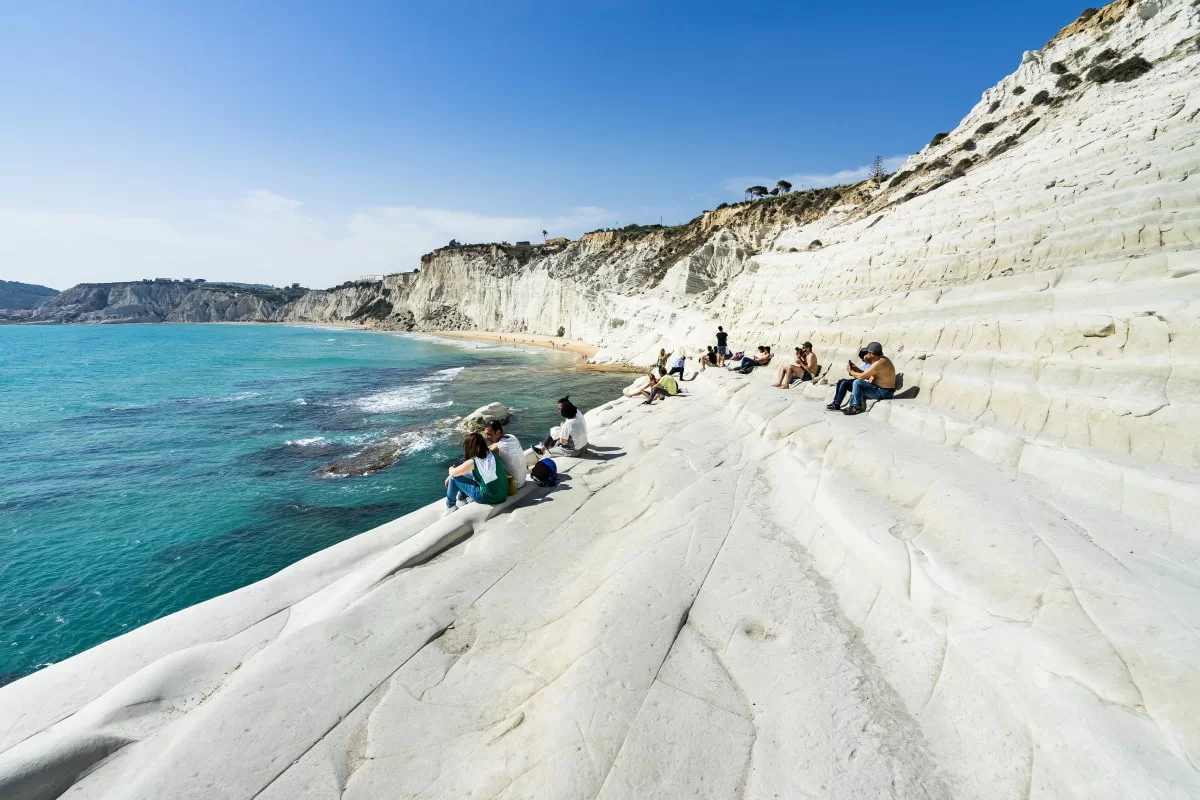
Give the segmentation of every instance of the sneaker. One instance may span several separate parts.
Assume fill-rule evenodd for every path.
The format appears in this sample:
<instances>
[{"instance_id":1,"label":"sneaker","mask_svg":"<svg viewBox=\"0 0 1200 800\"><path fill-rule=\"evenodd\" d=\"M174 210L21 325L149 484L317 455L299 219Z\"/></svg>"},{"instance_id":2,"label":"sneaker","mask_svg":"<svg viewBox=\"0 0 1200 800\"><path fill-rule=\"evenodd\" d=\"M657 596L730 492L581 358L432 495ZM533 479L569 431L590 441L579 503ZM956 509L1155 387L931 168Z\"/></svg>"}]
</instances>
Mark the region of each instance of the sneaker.
<instances>
[{"instance_id":1,"label":"sneaker","mask_svg":"<svg viewBox=\"0 0 1200 800\"><path fill-rule=\"evenodd\" d=\"M458 510L458 506L446 506L443 511L442 516L444 517L448 516Z\"/></svg>"},{"instance_id":2,"label":"sneaker","mask_svg":"<svg viewBox=\"0 0 1200 800\"><path fill-rule=\"evenodd\" d=\"M865 410L861 406L857 406L851 405L846 408L843 413L848 416L856 415L861 413Z\"/></svg>"},{"instance_id":3,"label":"sneaker","mask_svg":"<svg viewBox=\"0 0 1200 800\"><path fill-rule=\"evenodd\" d=\"M832 403L826 405L826 410L837 411L841 410L841 407L839 405Z\"/></svg>"},{"instance_id":4,"label":"sneaker","mask_svg":"<svg viewBox=\"0 0 1200 800\"><path fill-rule=\"evenodd\" d=\"M533 452L540 456L545 454L545 448L541 445L536 444L532 446Z\"/></svg>"}]
</instances>

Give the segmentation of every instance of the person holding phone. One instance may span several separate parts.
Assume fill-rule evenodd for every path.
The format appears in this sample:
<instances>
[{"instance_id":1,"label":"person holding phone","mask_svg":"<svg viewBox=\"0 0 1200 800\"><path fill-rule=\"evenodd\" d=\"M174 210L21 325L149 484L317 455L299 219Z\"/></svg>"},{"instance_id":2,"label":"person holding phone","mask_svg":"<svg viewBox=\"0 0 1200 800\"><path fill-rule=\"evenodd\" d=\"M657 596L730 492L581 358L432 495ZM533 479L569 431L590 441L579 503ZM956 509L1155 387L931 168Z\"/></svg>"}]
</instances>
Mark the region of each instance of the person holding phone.
<instances>
[{"instance_id":1,"label":"person holding phone","mask_svg":"<svg viewBox=\"0 0 1200 800\"><path fill-rule=\"evenodd\" d=\"M896 383L896 373L894 365L883 353L882 345L878 342L872 342L860 351L860 357L865 360L866 369L859 369L852 361L848 362L848 371L851 378L839 380L833 401L826 407L830 410L839 410L848 390L850 394L850 403L844 411L845 415L855 415L865 411L865 401L871 399L888 399L894 395Z\"/></svg>"}]
</instances>

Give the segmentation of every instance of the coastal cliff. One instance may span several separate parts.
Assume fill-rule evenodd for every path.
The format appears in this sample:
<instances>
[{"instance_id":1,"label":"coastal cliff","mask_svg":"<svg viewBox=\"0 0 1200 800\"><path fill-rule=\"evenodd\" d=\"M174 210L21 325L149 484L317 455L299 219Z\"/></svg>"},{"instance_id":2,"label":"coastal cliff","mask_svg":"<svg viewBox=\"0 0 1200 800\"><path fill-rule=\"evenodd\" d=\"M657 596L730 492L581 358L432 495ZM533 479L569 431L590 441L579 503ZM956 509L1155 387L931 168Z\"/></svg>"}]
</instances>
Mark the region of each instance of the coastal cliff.
<instances>
[{"instance_id":1,"label":"coastal cliff","mask_svg":"<svg viewBox=\"0 0 1200 800\"><path fill-rule=\"evenodd\" d=\"M1200 144L1200 6L1183 0L1122 0L1084 14L984 95L955 129L938 135L889 179L727 206L676 228L597 232L555 247L480 246L439 249L416 272L246 308L266 321L350 322L401 329L473 329L567 335L599 345L598 360L648 361L659 347L696 350L722 324L741 347L813 341L827 371L817 384L780 392L762 368L746 377L712 369L687 383L687 395L647 408L620 398L587 414L595 454L559 462L567 480L555 491L528 486L501 507L472 506L443 518L436 503L308 558L268 579L162 619L0 689L0 796L145 798L616 797L1192 798L1200 795L1200 524ZM910 391L851 418L824 409L845 361L868 340L882 341ZM92 322L141 304L166 321L188 298L159 303L134 292L86 311L86 293L52 301Z\"/></svg>"},{"instance_id":2,"label":"coastal cliff","mask_svg":"<svg viewBox=\"0 0 1200 800\"><path fill-rule=\"evenodd\" d=\"M173 281L160 279L117 283L81 284L66 290L38 308L29 321L37 323L146 323L169 322L190 323L213 322L270 322L292 301L304 294L304 290L213 284L191 281Z\"/></svg>"}]
</instances>

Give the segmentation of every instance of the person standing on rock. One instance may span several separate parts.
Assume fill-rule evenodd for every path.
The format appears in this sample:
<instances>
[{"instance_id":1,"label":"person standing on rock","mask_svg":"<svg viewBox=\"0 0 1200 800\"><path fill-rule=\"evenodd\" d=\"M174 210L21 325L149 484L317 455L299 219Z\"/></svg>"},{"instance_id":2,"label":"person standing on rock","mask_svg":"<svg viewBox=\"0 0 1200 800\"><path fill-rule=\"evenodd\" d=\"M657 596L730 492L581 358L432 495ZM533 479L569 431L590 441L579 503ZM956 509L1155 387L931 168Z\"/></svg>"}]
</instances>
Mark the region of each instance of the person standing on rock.
<instances>
[{"instance_id":1,"label":"person standing on rock","mask_svg":"<svg viewBox=\"0 0 1200 800\"><path fill-rule=\"evenodd\" d=\"M843 412L847 415L855 415L865 411L865 401L871 399L889 399L894 395L896 383L896 373L894 363L883 355L882 345L878 342L870 342L865 349L865 359L868 366L864 371L859 369L850 361L848 365L848 370L853 378L850 388L850 404ZM826 407L832 410L839 410L845 394L845 383L840 381L833 401Z\"/></svg>"},{"instance_id":2,"label":"person standing on rock","mask_svg":"<svg viewBox=\"0 0 1200 800\"><path fill-rule=\"evenodd\" d=\"M729 354L727 343L728 333L724 331L722 326L718 326L718 330L716 336L717 343L716 350L718 357L718 361L717 366L724 366L725 360Z\"/></svg>"},{"instance_id":3,"label":"person standing on rock","mask_svg":"<svg viewBox=\"0 0 1200 800\"><path fill-rule=\"evenodd\" d=\"M503 464L489 449L485 438L480 433L468 433L464 439L464 461L460 464L449 468L446 484L446 508L444 514L449 514L457 510L459 502L473 501L492 505L504 502L508 495L508 474Z\"/></svg>"},{"instance_id":4,"label":"person standing on rock","mask_svg":"<svg viewBox=\"0 0 1200 800\"><path fill-rule=\"evenodd\" d=\"M510 476L518 489L525 484L527 473L524 452L517 437L505 433L501 423L497 421L490 421L485 424L483 435L489 445L489 449L501 460Z\"/></svg>"},{"instance_id":5,"label":"person standing on rock","mask_svg":"<svg viewBox=\"0 0 1200 800\"><path fill-rule=\"evenodd\" d=\"M558 408L563 418L563 423L552 428L544 444L533 448L538 455L548 453L552 455L577 456L582 455L588 444L586 421L582 412L580 412L567 396L558 401Z\"/></svg>"},{"instance_id":6,"label":"person standing on rock","mask_svg":"<svg viewBox=\"0 0 1200 800\"><path fill-rule=\"evenodd\" d=\"M678 374L679 378L683 380L686 361L686 356L681 353L672 363L671 367L667 374L672 375Z\"/></svg>"}]
</instances>

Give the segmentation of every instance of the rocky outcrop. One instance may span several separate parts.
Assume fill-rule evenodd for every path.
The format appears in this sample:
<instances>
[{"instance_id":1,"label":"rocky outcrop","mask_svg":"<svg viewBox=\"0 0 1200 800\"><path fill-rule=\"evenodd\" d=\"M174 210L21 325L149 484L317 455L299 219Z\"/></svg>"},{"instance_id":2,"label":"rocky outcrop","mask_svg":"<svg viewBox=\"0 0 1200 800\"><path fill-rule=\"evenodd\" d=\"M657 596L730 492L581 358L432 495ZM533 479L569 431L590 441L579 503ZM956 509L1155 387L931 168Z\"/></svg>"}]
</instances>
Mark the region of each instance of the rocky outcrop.
<instances>
[{"instance_id":1,"label":"rocky outcrop","mask_svg":"<svg viewBox=\"0 0 1200 800\"><path fill-rule=\"evenodd\" d=\"M477 409L464 417L458 426L460 430L467 432L481 432L488 423L497 422L503 425L508 423L511 418L511 412L503 403L493 402Z\"/></svg>"},{"instance_id":2,"label":"rocky outcrop","mask_svg":"<svg viewBox=\"0 0 1200 800\"><path fill-rule=\"evenodd\" d=\"M145 280L136 282L79 285L63 292L37 309L29 321L37 323L143 323L176 322L180 323L270 321L305 290L198 283L191 281Z\"/></svg>"}]
</instances>

